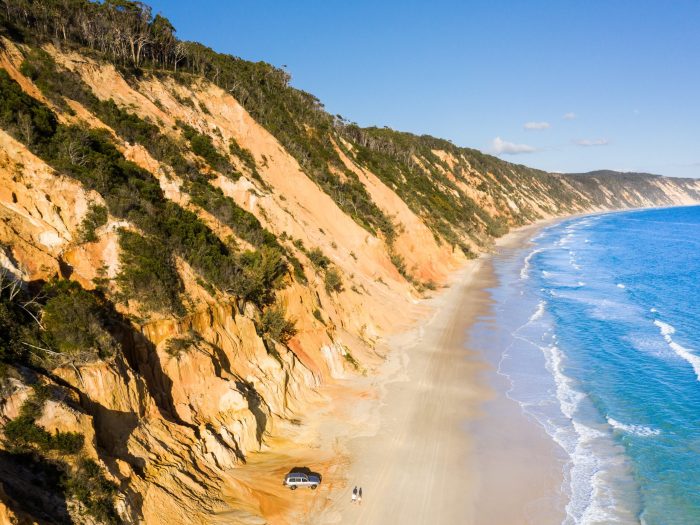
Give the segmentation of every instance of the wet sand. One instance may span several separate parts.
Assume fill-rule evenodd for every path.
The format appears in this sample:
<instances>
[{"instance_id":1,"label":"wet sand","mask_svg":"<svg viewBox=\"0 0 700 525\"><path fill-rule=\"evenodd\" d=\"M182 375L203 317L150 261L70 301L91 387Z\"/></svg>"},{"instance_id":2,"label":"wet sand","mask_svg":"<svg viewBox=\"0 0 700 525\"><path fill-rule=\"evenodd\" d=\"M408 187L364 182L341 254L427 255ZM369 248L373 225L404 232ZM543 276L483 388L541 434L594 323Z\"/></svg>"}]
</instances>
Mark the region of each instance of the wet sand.
<instances>
[{"instance_id":1,"label":"wet sand","mask_svg":"<svg viewBox=\"0 0 700 525\"><path fill-rule=\"evenodd\" d=\"M495 371L502 356L502 345L492 344L499 339L499 330L490 316L491 300L486 296L479 332L469 331L466 345L473 353L473 358L485 360L488 364L479 378L488 385L491 397L481 401L480 414L467 423L466 428L473 442L473 452L470 459L475 481L474 524L523 524L542 525L563 523L567 499L561 492L566 455L537 422L523 412L518 404L507 397L506 393L510 387L509 380ZM480 271L481 285L487 288L500 285L493 271L493 259L489 259ZM524 240L517 237L500 248L498 257L517 251L532 235L527 235Z\"/></svg>"},{"instance_id":2,"label":"wet sand","mask_svg":"<svg viewBox=\"0 0 700 525\"><path fill-rule=\"evenodd\" d=\"M488 318L491 301L487 289L495 285L491 255L472 262L455 276L452 286L424 303L433 311L432 317L389 341L392 350L381 374L375 380L380 389L379 401L359 403L357 407L357 427L362 436L349 438L348 445L350 459L345 486L331 491L326 504L316 517L308 516L311 523L373 524L467 524L490 525L530 524L545 525L563 522L565 501L560 496L563 460L556 446L537 423L523 414L517 404L506 397L508 385L495 371L492 356L485 356L470 330L476 321ZM542 224L517 230L500 240L497 250L512 250L524 245L542 228ZM353 486L363 487L362 504L350 503Z\"/></svg>"}]
</instances>

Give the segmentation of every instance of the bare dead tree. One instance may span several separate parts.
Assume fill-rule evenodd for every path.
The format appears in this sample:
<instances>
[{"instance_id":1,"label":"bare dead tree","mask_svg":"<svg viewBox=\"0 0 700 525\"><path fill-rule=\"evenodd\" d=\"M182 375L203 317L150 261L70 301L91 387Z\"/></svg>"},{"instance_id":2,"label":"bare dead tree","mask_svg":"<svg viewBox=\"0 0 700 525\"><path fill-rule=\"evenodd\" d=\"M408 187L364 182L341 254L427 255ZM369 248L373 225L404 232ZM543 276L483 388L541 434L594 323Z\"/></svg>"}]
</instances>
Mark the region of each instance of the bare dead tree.
<instances>
[{"instance_id":1,"label":"bare dead tree","mask_svg":"<svg viewBox=\"0 0 700 525\"><path fill-rule=\"evenodd\" d=\"M17 123L19 131L26 144L33 144L34 138L34 126L31 117L26 112L20 111L17 116Z\"/></svg>"},{"instance_id":2,"label":"bare dead tree","mask_svg":"<svg viewBox=\"0 0 700 525\"><path fill-rule=\"evenodd\" d=\"M62 154L72 165L83 166L87 163L87 156L85 152L84 139L81 135L65 142L62 146Z\"/></svg>"},{"instance_id":3,"label":"bare dead tree","mask_svg":"<svg viewBox=\"0 0 700 525\"><path fill-rule=\"evenodd\" d=\"M186 57L186 50L185 46L183 42L179 42L174 46L173 55L173 67L175 72L177 72L178 66Z\"/></svg>"},{"instance_id":4,"label":"bare dead tree","mask_svg":"<svg viewBox=\"0 0 700 525\"><path fill-rule=\"evenodd\" d=\"M0 270L0 296L7 295L10 302L13 302L22 289L22 281L6 268L2 267Z\"/></svg>"}]
</instances>

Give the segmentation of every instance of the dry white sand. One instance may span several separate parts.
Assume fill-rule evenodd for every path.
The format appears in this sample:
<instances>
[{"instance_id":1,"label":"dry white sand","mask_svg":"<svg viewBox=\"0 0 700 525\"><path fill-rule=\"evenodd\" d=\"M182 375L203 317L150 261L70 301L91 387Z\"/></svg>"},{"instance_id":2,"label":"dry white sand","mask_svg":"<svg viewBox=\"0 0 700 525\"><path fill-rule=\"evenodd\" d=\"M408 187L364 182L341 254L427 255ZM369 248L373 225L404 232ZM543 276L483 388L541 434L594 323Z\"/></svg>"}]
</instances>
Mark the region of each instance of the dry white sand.
<instances>
[{"instance_id":1,"label":"dry white sand","mask_svg":"<svg viewBox=\"0 0 700 525\"><path fill-rule=\"evenodd\" d=\"M393 349L378 382L382 391L379 401L357 404L362 437L349 438L350 463L345 488L332 490L328 503L316 517L308 516L309 522L375 525L386 524L431 525L454 524L505 525L527 523L540 525L562 523L564 502L556 496L562 483L561 458L551 440L537 424L524 416L517 405L505 397L505 385L493 385L489 378L493 371L480 355L468 348L468 330L475 319L488 311L490 300L486 289L494 284L489 256L475 261L456 275L452 286L426 303L435 312L428 321L394 338L390 343ZM539 227L528 227L506 236L498 245L511 248L527 242ZM363 487L362 504L350 503L353 486ZM367 414L367 406L375 406Z\"/></svg>"}]
</instances>

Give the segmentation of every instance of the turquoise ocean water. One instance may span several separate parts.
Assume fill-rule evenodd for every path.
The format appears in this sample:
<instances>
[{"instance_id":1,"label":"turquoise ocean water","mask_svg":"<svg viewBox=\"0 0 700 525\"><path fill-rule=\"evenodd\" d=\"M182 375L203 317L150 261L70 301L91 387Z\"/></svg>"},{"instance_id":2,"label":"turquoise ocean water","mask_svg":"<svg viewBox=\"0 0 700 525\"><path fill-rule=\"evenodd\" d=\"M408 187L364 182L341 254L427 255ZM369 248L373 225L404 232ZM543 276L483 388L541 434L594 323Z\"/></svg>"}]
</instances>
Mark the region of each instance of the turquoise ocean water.
<instances>
[{"instance_id":1,"label":"turquoise ocean water","mask_svg":"<svg viewBox=\"0 0 700 525\"><path fill-rule=\"evenodd\" d=\"M561 447L566 459L563 493L566 498L567 524L643 523L649 525L700 524L700 206L606 214L569 220L542 231L527 249L494 261L499 285L491 291L497 324L507 333L500 340L502 347L497 370L511 381L508 396L539 422Z\"/></svg>"}]
</instances>

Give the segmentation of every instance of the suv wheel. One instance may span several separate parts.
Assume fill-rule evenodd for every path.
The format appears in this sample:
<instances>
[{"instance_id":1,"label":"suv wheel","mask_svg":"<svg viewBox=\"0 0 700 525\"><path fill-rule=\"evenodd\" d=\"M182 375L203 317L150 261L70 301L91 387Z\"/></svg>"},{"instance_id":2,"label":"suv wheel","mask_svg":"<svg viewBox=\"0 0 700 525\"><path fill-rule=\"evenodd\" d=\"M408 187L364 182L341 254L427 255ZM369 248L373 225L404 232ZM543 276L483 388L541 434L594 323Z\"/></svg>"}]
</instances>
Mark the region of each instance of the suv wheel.
<instances>
[{"instance_id":1,"label":"suv wheel","mask_svg":"<svg viewBox=\"0 0 700 525\"><path fill-rule=\"evenodd\" d=\"M316 484L312 485L309 487L313 490L314 490L318 487L317 486Z\"/></svg>"},{"instance_id":2,"label":"suv wheel","mask_svg":"<svg viewBox=\"0 0 700 525\"><path fill-rule=\"evenodd\" d=\"M295 485L291 485L290 488L292 490L296 490L297 488L297 486Z\"/></svg>"}]
</instances>

